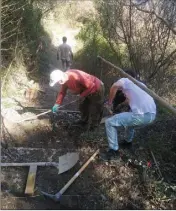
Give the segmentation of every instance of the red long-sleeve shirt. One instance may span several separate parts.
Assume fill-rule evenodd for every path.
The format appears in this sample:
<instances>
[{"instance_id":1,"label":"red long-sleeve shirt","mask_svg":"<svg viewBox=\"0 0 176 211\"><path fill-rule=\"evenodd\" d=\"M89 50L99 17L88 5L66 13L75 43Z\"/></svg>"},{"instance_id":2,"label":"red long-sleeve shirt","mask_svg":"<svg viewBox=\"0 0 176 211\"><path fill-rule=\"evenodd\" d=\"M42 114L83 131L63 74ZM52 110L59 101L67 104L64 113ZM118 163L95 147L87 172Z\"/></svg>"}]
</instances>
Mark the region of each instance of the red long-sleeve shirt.
<instances>
[{"instance_id":1,"label":"red long-sleeve shirt","mask_svg":"<svg viewBox=\"0 0 176 211\"><path fill-rule=\"evenodd\" d=\"M95 92L100 88L101 82L98 78L94 76L84 72L80 70L72 69L69 70L65 72L68 76L68 81L64 84L62 86L59 94L58 95L56 102L58 104L62 104L64 98L68 88L72 93L76 94L80 94L81 97L85 97Z\"/></svg>"}]
</instances>

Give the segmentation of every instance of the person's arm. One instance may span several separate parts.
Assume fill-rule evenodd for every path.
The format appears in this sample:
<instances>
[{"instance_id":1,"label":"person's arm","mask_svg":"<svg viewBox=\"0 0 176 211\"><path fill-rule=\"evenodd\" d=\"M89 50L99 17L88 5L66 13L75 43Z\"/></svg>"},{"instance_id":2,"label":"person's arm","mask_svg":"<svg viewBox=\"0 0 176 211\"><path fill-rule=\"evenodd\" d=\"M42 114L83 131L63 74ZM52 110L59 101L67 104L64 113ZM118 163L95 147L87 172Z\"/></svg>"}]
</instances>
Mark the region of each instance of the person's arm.
<instances>
[{"instance_id":1,"label":"person's arm","mask_svg":"<svg viewBox=\"0 0 176 211\"><path fill-rule=\"evenodd\" d=\"M57 54L57 60L59 60L60 56L60 47L58 47Z\"/></svg>"},{"instance_id":2,"label":"person's arm","mask_svg":"<svg viewBox=\"0 0 176 211\"><path fill-rule=\"evenodd\" d=\"M71 47L69 45L69 48L72 61L73 59L73 53Z\"/></svg>"},{"instance_id":3,"label":"person's arm","mask_svg":"<svg viewBox=\"0 0 176 211\"><path fill-rule=\"evenodd\" d=\"M67 90L68 89L66 85L62 85L61 90L58 95L56 101L55 105L56 104L61 105L66 94Z\"/></svg>"},{"instance_id":4,"label":"person's arm","mask_svg":"<svg viewBox=\"0 0 176 211\"><path fill-rule=\"evenodd\" d=\"M108 104L111 105L112 105L113 100L115 97L117 91L120 90L121 90L122 86L121 82L119 81L115 83L111 86L109 95L109 99Z\"/></svg>"}]
</instances>

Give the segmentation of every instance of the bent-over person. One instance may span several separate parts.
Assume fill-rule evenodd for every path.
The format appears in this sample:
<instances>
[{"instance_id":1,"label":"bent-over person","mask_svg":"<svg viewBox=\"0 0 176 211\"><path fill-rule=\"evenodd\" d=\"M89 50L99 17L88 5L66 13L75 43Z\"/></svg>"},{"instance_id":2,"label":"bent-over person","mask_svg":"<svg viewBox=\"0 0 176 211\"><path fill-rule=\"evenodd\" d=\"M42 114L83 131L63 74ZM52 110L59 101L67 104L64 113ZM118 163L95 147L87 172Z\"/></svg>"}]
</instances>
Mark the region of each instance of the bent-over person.
<instances>
[{"instance_id":1,"label":"bent-over person","mask_svg":"<svg viewBox=\"0 0 176 211\"><path fill-rule=\"evenodd\" d=\"M50 86L54 86L57 83L62 84L61 89L56 100L55 104L52 109L53 113L58 112L60 107L67 92L67 90L70 90L73 94L80 95L80 102L79 107L81 114L81 119L78 123L83 125L87 125L87 130L91 130L98 126L101 120L103 112L104 92L104 86L103 82L96 77L80 70L74 69L67 70L66 72L57 69L50 73Z\"/></svg>"}]
</instances>

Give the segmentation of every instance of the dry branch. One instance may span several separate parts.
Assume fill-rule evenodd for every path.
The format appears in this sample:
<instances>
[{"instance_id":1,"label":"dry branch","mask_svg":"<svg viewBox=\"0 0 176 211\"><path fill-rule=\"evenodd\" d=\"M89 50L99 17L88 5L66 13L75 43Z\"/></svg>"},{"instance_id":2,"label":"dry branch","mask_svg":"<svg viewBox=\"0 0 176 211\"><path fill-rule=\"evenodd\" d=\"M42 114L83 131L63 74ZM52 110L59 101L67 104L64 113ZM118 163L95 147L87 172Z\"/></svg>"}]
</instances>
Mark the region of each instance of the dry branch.
<instances>
[{"instance_id":1,"label":"dry branch","mask_svg":"<svg viewBox=\"0 0 176 211\"><path fill-rule=\"evenodd\" d=\"M116 66L110 62L106 60L100 56L97 57L99 58L105 63L112 67L120 72L120 74L124 76L125 77L126 77L132 81L138 86L145 91L160 103L165 107L167 108L175 114L176 114L176 109L173 107L168 103L160 97L154 92L148 88L144 86L135 79L126 73L120 68Z\"/></svg>"},{"instance_id":2,"label":"dry branch","mask_svg":"<svg viewBox=\"0 0 176 211\"><path fill-rule=\"evenodd\" d=\"M163 178L162 174L159 167L155 157L151 149L150 152L154 161L156 166L158 170L158 172L161 178Z\"/></svg>"},{"instance_id":3,"label":"dry branch","mask_svg":"<svg viewBox=\"0 0 176 211\"><path fill-rule=\"evenodd\" d=\"M155 15L158 19L162 21L173 33L175 35L176 35L176 31L175 27L171 26L173 25L171 24L159 15L154 11L155 10L150 11L143 9L140 8L134 4L131 5L133 6L138 10L142 12Z\"/></svg>"}]
</instances>

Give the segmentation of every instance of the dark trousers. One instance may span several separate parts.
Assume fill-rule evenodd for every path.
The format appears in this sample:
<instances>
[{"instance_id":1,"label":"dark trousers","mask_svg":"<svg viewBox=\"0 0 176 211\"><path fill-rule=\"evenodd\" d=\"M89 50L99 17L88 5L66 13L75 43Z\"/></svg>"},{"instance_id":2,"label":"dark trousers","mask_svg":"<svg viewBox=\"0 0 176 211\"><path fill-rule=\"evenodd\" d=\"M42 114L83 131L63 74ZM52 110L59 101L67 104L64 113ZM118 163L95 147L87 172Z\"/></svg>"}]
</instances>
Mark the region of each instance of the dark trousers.
<instances>
[{"instance_id":1,"label":"dark trousers","mask_svg":"<svg viewBox=\"0 0 176 211\"><path fill-rule=\"evenodd\" d=\"M80 103L79 108L81 112L81 117L83 122L88 123L89 128L90 127L94 127L98 126L102 118L103 112L104 94L104 85L102 84L99 90L96 92L86 97L83 102Z\"/></svg>"},{"instance_id":2,"label":"dark trousers","mask_svg":"<svg viewBox=\"0 0 176 211\"><path fill-rule=\"evenodd\" d=\"M69 69L71 65L71 62L65 59L61 59L62 63L62 67L63 71L65 71Z\"/></svg>"}]
</instances>

